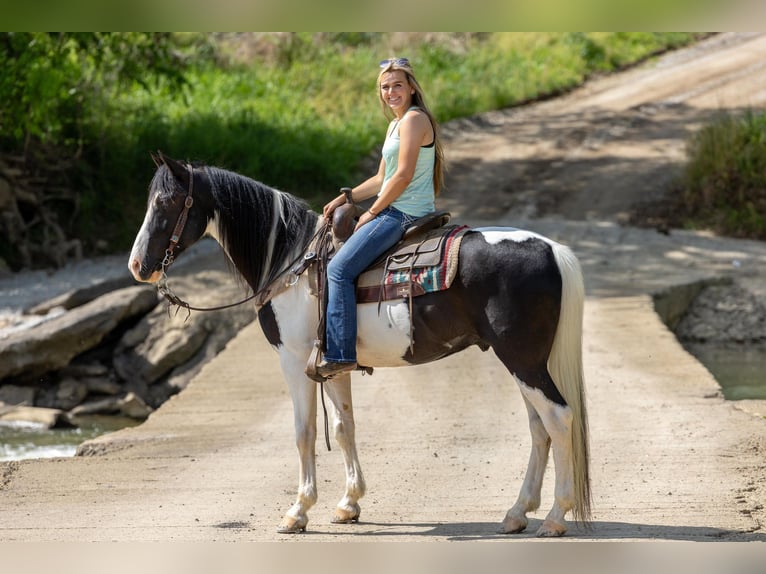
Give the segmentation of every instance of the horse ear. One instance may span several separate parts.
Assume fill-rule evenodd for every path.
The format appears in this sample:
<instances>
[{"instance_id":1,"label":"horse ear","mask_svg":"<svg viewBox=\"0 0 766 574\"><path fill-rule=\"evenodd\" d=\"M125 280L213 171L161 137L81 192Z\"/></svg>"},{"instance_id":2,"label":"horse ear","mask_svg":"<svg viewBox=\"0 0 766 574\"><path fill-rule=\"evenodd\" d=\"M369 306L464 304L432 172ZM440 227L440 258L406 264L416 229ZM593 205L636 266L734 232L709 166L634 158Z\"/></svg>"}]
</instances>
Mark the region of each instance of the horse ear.
<instances>
[{"instance_id":1,"label":"horse ear","mask_svg":"<svg viewBox=\"0 0 766 574\"><path fill-rule=\"evenodd\" d=\"M161 156L162 155L155 154L154 152L150 152L150 155L156 167L159 168L163 163Z\"/></svg>"},{"instance_id":2,"label":"horse ear","mask_svg":"<svg viewBox=\"0 0 766 574\"><path fill-rule=\"evenodd\" d=\"M160 152L160 158L165 165L167 165L173 174L185 187L188 186L189 178L189 173L186 165L165 155Z\"/></svg>"}]
</instances>

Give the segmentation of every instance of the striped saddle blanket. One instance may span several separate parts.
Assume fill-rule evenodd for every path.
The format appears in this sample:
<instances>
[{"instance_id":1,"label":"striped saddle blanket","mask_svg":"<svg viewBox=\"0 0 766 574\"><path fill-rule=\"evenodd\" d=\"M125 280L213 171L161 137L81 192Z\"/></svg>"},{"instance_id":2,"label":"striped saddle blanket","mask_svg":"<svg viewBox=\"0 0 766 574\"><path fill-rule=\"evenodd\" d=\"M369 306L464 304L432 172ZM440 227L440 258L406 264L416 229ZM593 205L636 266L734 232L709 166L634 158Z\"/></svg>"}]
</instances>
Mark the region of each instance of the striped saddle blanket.
<instances>
[{"instance_id":1,"label":"striped saddle blanket","mask_svg":"<svg viewBox=\"0 0 766 574\"><path fill-rule=\"evenodd\" d=\"M457 272L459 247L463 236L471 229L467 226L452 225L434 229L406 240L388 253L358 277L356 291L357 303L365 303L414 297L449 288Z\"/></svg>"}]
</instances>

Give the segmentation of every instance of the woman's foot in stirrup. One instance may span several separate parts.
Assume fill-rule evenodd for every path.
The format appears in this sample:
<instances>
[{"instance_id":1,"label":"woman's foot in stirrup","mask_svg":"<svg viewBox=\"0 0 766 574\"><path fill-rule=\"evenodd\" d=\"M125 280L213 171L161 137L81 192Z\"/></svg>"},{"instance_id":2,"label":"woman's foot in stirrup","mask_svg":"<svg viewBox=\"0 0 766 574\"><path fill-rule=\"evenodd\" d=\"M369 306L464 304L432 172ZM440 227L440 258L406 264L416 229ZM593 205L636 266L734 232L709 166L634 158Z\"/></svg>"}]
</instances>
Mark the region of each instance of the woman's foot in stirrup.
<instances>
[{"instance_id":1,"label":"woman's foot in stirrup","mask_svg":"<svg viewBox=\"0 0 766 574\"><path fill-rule=\"evenodd\" d=\"M343 373L349 372L357 368L357 362L334 362L323 359L316 367L316 374L325 379L329 379Z\"/></svg>"}]
</instances>

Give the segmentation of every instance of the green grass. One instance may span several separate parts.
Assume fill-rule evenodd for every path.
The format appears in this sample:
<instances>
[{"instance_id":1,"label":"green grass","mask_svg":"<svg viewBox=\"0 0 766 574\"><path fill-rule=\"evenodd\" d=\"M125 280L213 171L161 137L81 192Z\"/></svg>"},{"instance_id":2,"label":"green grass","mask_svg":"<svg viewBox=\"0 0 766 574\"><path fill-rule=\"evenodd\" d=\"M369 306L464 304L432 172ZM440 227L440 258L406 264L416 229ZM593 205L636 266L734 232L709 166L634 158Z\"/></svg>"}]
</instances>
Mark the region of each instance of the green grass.
<instances>
[{"instance_id":1,"label":"green grass","mask_svg":"<svg viewBox=\"0 0 766 574\"><path fill-rule=\"evenodd\" d=\"M766 113L750 111L740 116L726 114L701 130L688 141L688 161L682 184L682 203L686 225L692 227L707 227L725 235L766 239Z\"/></svg>"},{"instance_id":2,"label":"green grass","mask_svg":"<svg viewBox=\"0 0 766 574\"><path fill-rule=\"evenodd\" d=\"M233 56L235 43L226 38L218 44L218 58L203 57L188 70L186 88L160 81L145 81L117 89L105 85L99 98L91 98L88 121L84 123L81 184L82 196L75 232L89 244L104 238L114 251L128 247L143 215L147 186L154 168L148 152L159 149L169 155L231 169L307 199L317 208L343 185L353 185L368 174L359 172L361 163L381 144L386 124L378 102L375 83L380 59L393 55L409 57L439 122L510 106L570 90L593 74L610 72L694 40L694 34L615 33L358 34L319 34L262 35L252 41L259 55L243 59Z\"/></svg>"}]
</instances>

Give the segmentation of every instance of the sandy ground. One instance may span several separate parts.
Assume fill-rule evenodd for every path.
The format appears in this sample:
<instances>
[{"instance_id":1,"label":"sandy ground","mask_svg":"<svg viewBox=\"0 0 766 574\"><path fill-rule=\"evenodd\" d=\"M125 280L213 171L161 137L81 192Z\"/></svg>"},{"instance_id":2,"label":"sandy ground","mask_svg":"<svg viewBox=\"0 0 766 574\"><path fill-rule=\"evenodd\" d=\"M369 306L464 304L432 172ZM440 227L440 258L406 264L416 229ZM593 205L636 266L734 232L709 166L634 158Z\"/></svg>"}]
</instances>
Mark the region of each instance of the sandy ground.
<instances>
[{"instance_id":1,"label":"sandy ground","mask_svg":"<svg viewBox=\"0 0 766 574\"><path fill-rule=\"evenodd\" d=\"M618 225L635 202L658 196L683 159L684 137L716 111L763 104L766 94L766 35L724 35L619 75L595 80L569 96L519 109L493 113L447 126L451 192L441 201L461 222L525 226L570 244L582 260L587 282L584 352L590 414L594 517L590 530L573 525L566 540L766 541L766 411L760 403L741 404L723 401L714 378L679 345L654 312L651 294L673 286L726 274L757 286L766 271L766 247L760 242L727 240L700 233L674 231L668 235ZM291 406L276 358L255 323L250 325L178 396L170 400L143 425L100 438L89 446L93 456L0 464L0 541L360 541L529 540L552 503L552 467L547 472L541 511L533 515L528 533L512 537L495 534L497 526L515 499L526 465L530 444L526 413L519 393L492 354L473 349L435 364L403 369L378 369L373 377L354 376L358 444L368 486L359 525L331 525L332 510L342 494L343 476L340 450L326 451L320 439L317 449L319 501L310 514L309 532L298 536L278 535L275 528L294 498L297 475Z\"/></svg>"}]
</instances>

